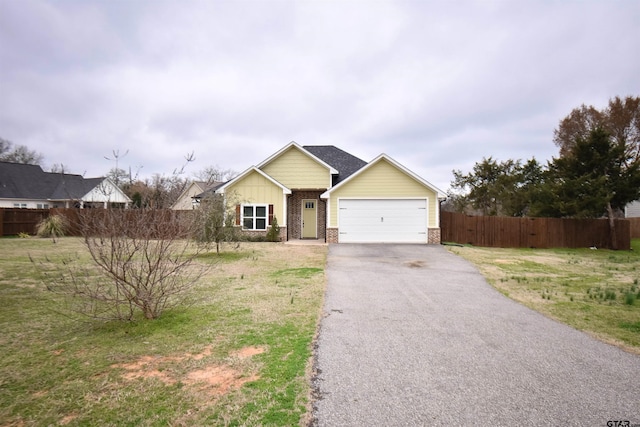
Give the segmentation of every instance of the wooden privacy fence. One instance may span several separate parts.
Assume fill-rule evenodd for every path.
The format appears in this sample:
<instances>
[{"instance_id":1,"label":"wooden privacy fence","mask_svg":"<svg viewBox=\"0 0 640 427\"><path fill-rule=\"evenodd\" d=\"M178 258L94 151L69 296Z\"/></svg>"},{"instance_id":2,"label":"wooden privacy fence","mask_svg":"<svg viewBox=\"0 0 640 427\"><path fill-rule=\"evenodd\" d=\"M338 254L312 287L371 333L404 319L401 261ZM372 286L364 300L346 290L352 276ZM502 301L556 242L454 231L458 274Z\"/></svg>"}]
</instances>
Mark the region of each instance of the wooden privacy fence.
<instances>
[{"instance_id":1,"label":"wooden privacy fence","mask_svg":"<svg viewBox=\"0 0 640 427\"><path fill-rule=\"evenodd\" d=\"M630 222L631 234L631 238L640 238L640 217L635 217L637 218L628 218L626 219Z\"/></svg>"},{"instance_id":2,"label":"wooden privacy fence","mask_svg":"<svg viewBox=\"0 0 640 427\"><path fill-rule=\"evenodd\" d=\"M540 248L563 247L587 247L610 248L608 219L598 219L516 218L508 217L474 216L448 212L441 212L441 241L492 247L527 247ZM77 226L79 222L77 216L81 212L77 209L34 209L0 208L0 236L17 235L21 233L35 234L37 223L50 215L59 214L68 218L71 225L68 235L79 235L80 231ZM152 213L145 212L143 227L155 227L159 232L174 225L176 221L188 221L192 211L181 212L164 210ZM624 220L616 220L616 232L619 249L630 249L630 238L640 238L640 218L632 218ZM100 216L106 213L101 209L84 209L81 214ZM136 210L131 210L126 213L131 216L130 221L136 221Z\"/></svg>"},{"instance_id":3,"label":"wooden privacy fence","mask_svg":"<svg viewBox=\"0 0 640 427\"><path fill-rule=\"evenodd\" d=\"M31 235L36 234L36 226L41 220L48 217L50 213L48 209L31 209L9 208L0 208L0 236L4 236L17 235L21 233L25 233Z\"/></svg>"},{"instance_id":4,"label":"wooden privacy fence","mask_svg":"<svg viewBox=\"0 0 640 427\"><path fill-rule=\"evenodd\" d=\"M589 247L610 248L610 233L607 219L522 218L487 216L471 216L463 214L447 212L441 212L441 241L488 247L511 247L544 248L564 247L569 248ZM615 220L616 234L618 249L630 249L631 230L629 220Z\"/></svg>"},{"instance_id":5,"label":"wooden privacy fence","mask_svg":"<svg viewBox=\"0 0 640 427\"><path fill-rule=\"evenodd\" d=\"M90 228L89 233L95 232L100 233L99 229L110 221L117 220L125 222L122 226L109 228L114 231L119 230L129 235L137 230L151 236L160 236L172 233L184 234L188 227L189 221L192 217L193 211L151 210L131 210L110 212L117 215L106 215L110 213L103 209L62 209L58 208L42 209L0 208L0 236L9 236L23 233L35 235L37 224L42 220L52 215L61 215L67 219L68 227L65 234L71 236L78 236L82 234L81 227Z\"/></svg>"}]
</instances>

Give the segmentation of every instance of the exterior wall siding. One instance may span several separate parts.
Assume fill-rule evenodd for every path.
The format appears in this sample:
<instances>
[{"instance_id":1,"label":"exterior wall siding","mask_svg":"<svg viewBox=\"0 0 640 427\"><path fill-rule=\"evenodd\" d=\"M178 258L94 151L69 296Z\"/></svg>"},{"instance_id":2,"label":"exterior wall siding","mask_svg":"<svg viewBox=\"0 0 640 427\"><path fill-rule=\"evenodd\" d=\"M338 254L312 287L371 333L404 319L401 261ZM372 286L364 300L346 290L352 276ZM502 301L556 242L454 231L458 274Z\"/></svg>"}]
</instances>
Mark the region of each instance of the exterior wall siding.
<instances>
[{"instance_id":1,"label":"exterior wall siding","mask_svg":"<svg viewBox=\"0 0 640 427\"><path fill-rule=\"evenodd\" d=\"M196 196L204 191L197 183L192 183L189 187L174 204L171 209L178 210L192 210L193 208L192 197Z\"/></svg>"},{"instance_id":2,"label":"exterior wall siding","mask_svg":"<svg viewBox=\"0 0 640 427\"><path fill-rule=\"evenodd\" d=\"M233 203L244 204L248 203L265 204L272 204L274 207L274 215L277 219L280 227L287 227L284 209L283 190L275 184L258 173L254 171L238 182L229 187L226 191L227 197L232 198Z\"/></svg>"},{"instance_id":3,"label":"exterior wall siding","mask_svg":"<svg viewBox=\"0 0 640 427\"><path fill-rule=\"evenodd\" d=\"M47 200L13 199L2 199L0 202L0 208L18 208L37 209L38 205L42 205L47 204L47 208L54 207L54 204L58 204ZM19 206L14 206L17 204Z\"/></svg>"},{"instance_id":4,"label":"exterior wall siding","mask_svg":"<svg viewBox=\"0 0 640 427\"><path fill-rule=\"evenodd\" d=\"M438 207L437 194L401 171L385 160L382 160L336 191L332 192L329 201L330 206L329 219L329 227L338 227L338 199L351 197L364 198L403 198L424 197L428 198L428 227L439 228L437 211Z\"/></svg>"},{"instance_id":5,"label":"exterior wall siding","mask_svg":"<svg viewBox=\"0 0 640 427\"><path fill-rule=\"evenodd\" d=\"M291 147L279 156L261 168L267 174L285 186L290 189L326 189L330 187L331 183L331 175L329 169L322 165L305 154L295 147Z\"/></svg>"},{"instance_id":6,"label":"exterior wall siding","mask_svg":"<svg viewBox=\"0 0 640 427\"><path fill-rule=\"evenodd\" d=\"M629 203L625 209L625 217L628 218L633 218L640 217L640 200Z\"/></svg>"},{"instance_id":7,"label":"exterior wall siding","mask_svg":"<svg viewBox=\"0 0 640 427\"><path fill-rule=\"evenodd\" d=\"M326 202L319 197L324 191L293 191L291 196L288 199L289 212L287 221L289 233L289 239L302 239L302 200L316 200L317 212L317 239L326 239Z\"/></svg>"}]
</instances>

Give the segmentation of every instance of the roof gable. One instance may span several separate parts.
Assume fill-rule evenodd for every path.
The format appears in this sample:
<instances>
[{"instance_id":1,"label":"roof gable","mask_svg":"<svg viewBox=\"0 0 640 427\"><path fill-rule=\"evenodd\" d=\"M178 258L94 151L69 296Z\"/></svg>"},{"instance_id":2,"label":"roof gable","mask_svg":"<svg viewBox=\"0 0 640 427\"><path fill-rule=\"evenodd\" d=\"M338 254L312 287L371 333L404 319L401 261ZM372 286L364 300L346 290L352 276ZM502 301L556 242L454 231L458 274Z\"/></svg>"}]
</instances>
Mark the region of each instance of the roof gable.
<instances>
[{"instance_id":1,"label":"roof gable","mask_svg":"<svg viewBox=\"0 0 640 427\"><path fill-rule=\"evenodd\" d=\"M338 189L349 182L355 179L362 174L373 167L380 162L385 161L406 175L432 191L437 195L438 199L442 199L446 198L445 193L424 179L405 167L390 157L385 154L381 154L365 166L360 169L338 184L325 192L320 196L323 198L328 198L331 192Z\"/></svg>"},{"instance_id":2,"label":"roof gable","mask_svg":"<svg viewBox=\"0 0 640 427\"><path fill-rule=\"evenodd\" d=\"M259 174L274 184L282 189L284 194L291 194L291 190L265 173L256 166L252 166L234 178L230 180L223 184L215 190L215 193L221 194L225 193L226 189L241 181L252 173L255 172Z\"/></svg>"},{"instance_id":3,"label":"roof gable","mask_svg":"<svg viewBox=\"0 0 640 427\"><path fill-rule=\"evenodd\" d=\"M89 190L79 198L85 202L99 202L122 203L130 203L131 201L127 195L116 185L108 178L94 178L90 179L86 179L85 182L83 191L88 189Z\"/></svg>"},{"instance_id":4,"label":"roof gable","mask_svg":"<svg viewBox=\"0 0 640 427\"><path fill-rule=\"evenodd\" d=\"M331 174L337 174L338 172L336 169L301 146L294 141L293 141L287 145L271 156L256 166L259 168L262 168L270 163L292 148L294 148L298 150L316 162L327 168Z\"/></svg>"}]
</instances>

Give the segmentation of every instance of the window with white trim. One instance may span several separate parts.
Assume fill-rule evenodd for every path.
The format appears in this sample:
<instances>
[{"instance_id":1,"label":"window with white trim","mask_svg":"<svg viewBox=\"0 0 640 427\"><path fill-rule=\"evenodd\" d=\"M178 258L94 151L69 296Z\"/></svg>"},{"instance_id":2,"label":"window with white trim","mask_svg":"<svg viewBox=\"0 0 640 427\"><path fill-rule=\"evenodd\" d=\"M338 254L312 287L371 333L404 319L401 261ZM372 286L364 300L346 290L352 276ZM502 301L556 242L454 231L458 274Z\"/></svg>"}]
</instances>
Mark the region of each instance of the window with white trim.
<instances>
[{"instance_id":1,"label":"window with white trim","mask_svg":"<svg viewBox=\"0 0 640 427\"><path fill-rule=\"evenodd\" d=\"M45 204L38 203L37 205L37 209L49 209L49 205L45 203Z\"/></svg>"},{"instance_id":2,"label":"window with white trim","mask_svg":"<svg viewBox=\"0 0 640 427\"><path fill-rule=\"evenodd\" d=\"M242 225L244 230L266 230L268 222L268 212L267 205L242 205Z\"/></svg>"}]
</instances>

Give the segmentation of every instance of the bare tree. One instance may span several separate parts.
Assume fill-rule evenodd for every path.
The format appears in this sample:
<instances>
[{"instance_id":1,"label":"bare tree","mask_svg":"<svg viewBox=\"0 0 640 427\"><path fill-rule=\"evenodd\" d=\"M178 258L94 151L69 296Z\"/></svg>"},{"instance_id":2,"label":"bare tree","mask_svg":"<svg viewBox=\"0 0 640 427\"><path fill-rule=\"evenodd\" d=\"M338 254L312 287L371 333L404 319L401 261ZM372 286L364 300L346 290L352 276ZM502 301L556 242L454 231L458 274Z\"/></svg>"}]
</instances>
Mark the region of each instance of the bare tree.
<instances>
[{"instance_id":1,"label":"bare tree","mask_svg":"<svg viewBox=\"0 0 640 427\"><path fill-rule=\"evenodd\" d=\"M70 220L70 228L82 236L90 261L82 260L78 257L59 260L34 261L40 268L47 288L62 295L72 297L76 311L98 319L132 320L137 312L141 312L145 319L157 319L165 310L183 302L206 269L195 261L199 254L206 249L206 245L196 245L193 240L196 224L192 214L149 207L142 207L137 209L78 209Z\"/></svg>"},{"instance_id":2,"label":"bare tree","mask_svg":"<svg viewBox=\"0 0 640 427\"><path fill-rule=\"evenodd\" d=\"M14 146L12 142L2 138L0 138L0 161L37 165L40 165L43 161L43 155L35 150L30 150L27 146L19 145Z\"/></svg>"},{"instance_id":3,"label":"bare tree","mask_svg":"<svg viewBox=\"0 0 640 427\"><path fill-rule=\"evenodd\" d=\"M231 169L223 169L216 165L214 166L209 166L195 173L194 176L196 180L205 182L209 184L216 182L225 182L235 177L238 173Z\"/></svg>"},{"instance_id":4,"label":"bare tree","mask_svg":"<svg viewBox=\"0 0 640 427\"><path fill-rule=\"evenodd\" d=\"M82 261L78 257L61 260L48 259L44 262L37 262L48 290L73 298L75 311L96 319L113 320L133 320L136 312L141 312L145 319L157 319L165 310L184 302L190 290L207 269L193 261L206 248L194 244L190 238L193 234L192 219L177 212L143 209L128 210L116 209L85 209L76 211L77 216L72 223L80 232L92 262Z\"/></svg>"},{"instance_id":5,"label":"bare tree","mask_svg":"<svg viewBox=\"0 0 640 427\"><path fill-rule=\"evenodd\" d=\"M560 121L558 128L554 132L554 143L560 147L560 157L571 155L572 150L578 140L585 140L589 138L593 130L600 129L606 131L614 142L623 147L629 159L634 160L640 159L640 97L628 96L624 98L617 97L610 99L607 108L599 110L592 106L583 105L571 111L569 115Z\"/></svg>"},{"instance_id":6,"label":"bare tree","mask_svg":"<svg viewBox=\"0 0 640 427\"><path fill-rule=\"evenodd\" d=\"M56 173L63 174L67 173L68 169L64 164L60 163L56 163L51 166L50 171L52 173Z\"/></svg>"}]
</instances>

